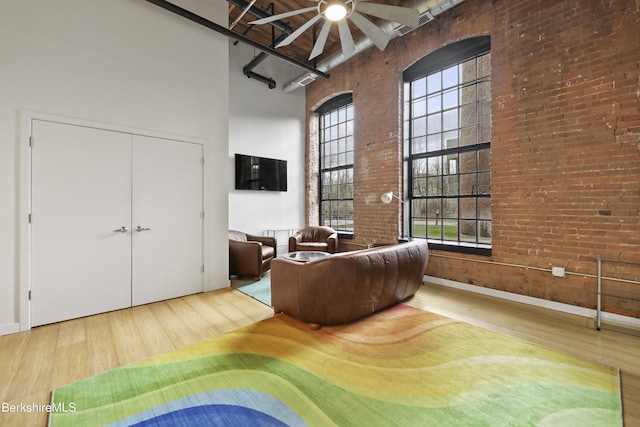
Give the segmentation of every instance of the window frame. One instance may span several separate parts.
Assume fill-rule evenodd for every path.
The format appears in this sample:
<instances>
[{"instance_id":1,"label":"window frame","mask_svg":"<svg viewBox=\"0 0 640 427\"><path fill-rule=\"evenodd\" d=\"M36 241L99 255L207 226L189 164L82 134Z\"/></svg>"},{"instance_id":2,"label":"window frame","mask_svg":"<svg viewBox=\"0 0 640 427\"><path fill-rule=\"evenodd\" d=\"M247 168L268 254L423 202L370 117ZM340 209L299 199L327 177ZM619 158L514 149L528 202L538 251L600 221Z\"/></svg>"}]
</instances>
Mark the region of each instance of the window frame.
<instances>
[{"instance_id":1,"label":"window frame","mask_svg":"<svg viewBox=\"0 0 640 427\"><path fill-rule=\"evenodd\" d=\"M490 36L482 36L460 41L444 47L424 57L403 72L404 90L404 101L403 106L405 183L404 194L409 213L405 216L404 231L412 239L422 238L428 241L430 248L447 251L491 255L492 239L488 242L481 242L481 223L490 228L493 220L490 212L486 219L479 212L481 200L488 200L491 213L491 98L491 71L485 76L479 79L478 72L472 82L476 87L476 95L474 103L476 114L473 124L476 130L480 128L480 124L485 123L489 130L487 142L476 137L475 143L468 145L460 145L462 136L461 130L466 129L462 122L461 113L452 114L457 122L451 131L456 140L455 147L446 147L445 113L459 111L468 104L462 104L460 94L451 109L445 108L445 101L440 100L438 124L444 128L430 134L427 122L431 116L428 105L431 96L445 96L447 91L455 89L458 94L467 83L463 83L458 79L456 83L450 87L445 87L443 73L466 62L491 53ZM440 238L429 237L429 222L435 219L429 215L428 205L431 200L437 203L431 207L436 208L435 222L437 226L439 213L443 212L446 200L455 200L455 219L457 223L455 239L445 237L445 228L440 224ZM422 113L414 116L412 110L417 104L415 99L420 99L424 109L424 143L424 151L413 153L413 143L423 135L419 129L415 137L413 125L416 118L422 118ZM472 242L463 238L460 229L462 223L467 220L474 221L475 238ZM475 153L475 171L471 173L461 171L463 154L469 157L469 153ZM475 218L465 218L462 214L461 204L463 200L474 200ZM427 91L427 79L439 72L441 87L432 92ZM417 217L425 220L425 235L415 236L414 221ZM418 98L411 91L413 84L424 78L425 89ZM467 179L475 175L475 181L470 192L462 192L461 178ZM488 97L484 99L478 97L478 85L482 82L489 82L489 90ZM480 160L479 156L487 149L489 162L486 170L479 170ZM484 103L488 108L488 122L480 121L478 109ZM480 178L480 174L486 174L489 184L489 191L478 193L483 185ZM422 161L424 166L423 174L417 179L414 167L416 161ZM434 150L429 150L429 135L438 140L439 146ZM432 169L439 172L430 174L428 163L432 158L441 166ZM451 182L456 191L446 195L445 179ZM456 170L452 173L443 162L448 157L455 161L451 164ZM439 193L429 195L429 189L434 188L433 183L439 184ZM424 214L414 216L414 210L421 204ZM423 183L424 189L416 193L417 183ZM431 112L434 118L438 115Z\"/></svg>"},{"instance_id":2,"label":"window frame","mask_svg":"<svg viewBox=\"0 0 640 427\"><path fill-rule=\"evenodd\" d=\"M320 225L324 225L333 228L343 237L348 237L354 234L355 221L354 214L354 189L353 185L354 180L355 142L353 131L354 110L352 93L346 93L337 96L323 103L315 112L318 116L318 139L319 143L318 158L319 162L318 187L318 198L319 220ZM345 127L345 133L329 140L325 140L327 129L343 126ZM327 203L338 206L336 218L332 218L326 223L325 207ZM344 177L346 174L346 180L342 182L338 180L334 183L325 183L323 176L328 173ZM337 114L337 123L331 123L324 129L323 124L331 114ZM338 195L327 197L325 190L327 186L334 187ZM339 160L343 155L345 161L336 160L336 164L327 164L326 160L335 154ZM344 201L351 205L351 212L340 208ZM341 228L341 219L346 224L351 224L350 228ZM327 157L324 147L328 147L332 150ZM344 121L340 118L342 110L344 114ZM345 149L340 149L343 144ZM346 185L346 191L342 190Z\"/></svg>"}]
</instances>

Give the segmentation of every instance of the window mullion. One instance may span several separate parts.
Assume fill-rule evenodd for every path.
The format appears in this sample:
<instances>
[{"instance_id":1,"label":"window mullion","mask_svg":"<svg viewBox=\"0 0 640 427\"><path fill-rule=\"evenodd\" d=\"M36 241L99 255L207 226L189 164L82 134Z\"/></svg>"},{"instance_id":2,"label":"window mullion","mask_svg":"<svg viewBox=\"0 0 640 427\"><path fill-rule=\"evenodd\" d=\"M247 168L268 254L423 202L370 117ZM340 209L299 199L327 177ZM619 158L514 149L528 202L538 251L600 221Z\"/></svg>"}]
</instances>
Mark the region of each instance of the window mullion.
<instances>
[{"instance_id":1,"label":"window mullion","mask_svg":"<svg viewBox=\"0 0 640 427\"><path fill-rule=\"evenodd\" d=\"M490 198L490 171L486 166L491 157L489 152L480 156L481 151L490 149L490 112L487 105L491 100L486 83L492 79L480 69L480 59L491 53L485 49L470 58L466 56L464 60L441 65L440 70L432 70L416 77L409 81L408 99L404 104L410 111L405 117L408 136L405 141L408 145L406 162L409 181L407 195L410 202L410 236L421 234L421 220L426 225L425 236L431 240L438 234L442 243L458 245L479 244L483 242L482 232L489 236L485 242L490 242L490 225L484 223L490 221L490 212L485 212L487 204L481 207L479 200ZM462 157L466 153L475 153L473 165L468 164L470 156ZM424 126L414 114L424 114ZM420 192L422 179L426 184L425 195ZM415 211L420 204L424 200L424 212ZM433 135L440 135L438 145L433 139ZM417 81L425 87L413 88ZM485 185L489 185L487 192L480 188ZM421 158L426 168L423 175ZM430 222L438 228L430 230ZM424 102L425 110L417 102ZM433 184L439 185L436 192ZM421 59L420 64L428 64ZM474 115L465 117L468 112Z\"/></svg>"},{"instance_id":2,"label":"window mullion","mask_svg":"<svg viewBox=\"0 0 640 427\"><path fill-rule=\"evenodd\" d=\"M321 147L320 154L320 217L321 225L329 226L339 231L353 232L353 196L353 174L348 171L353 170L352 155L353 149L348 141L353 138L352 132L353 128L352 99L350 93L349 96L339 96L325 103L318 111L321 115L319 134Z\"/></svg>"}]
</instances>

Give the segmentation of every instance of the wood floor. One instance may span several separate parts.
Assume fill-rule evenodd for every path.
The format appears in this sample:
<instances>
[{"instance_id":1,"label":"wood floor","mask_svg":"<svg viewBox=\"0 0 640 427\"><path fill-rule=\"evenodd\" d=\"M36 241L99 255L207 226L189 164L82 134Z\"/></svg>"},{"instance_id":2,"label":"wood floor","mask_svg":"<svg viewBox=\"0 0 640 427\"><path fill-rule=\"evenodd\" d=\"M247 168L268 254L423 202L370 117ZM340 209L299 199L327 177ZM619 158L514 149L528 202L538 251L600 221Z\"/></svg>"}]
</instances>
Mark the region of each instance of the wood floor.
<instances>
[{"instance_id":1,"label":"wood floor","mask_svg":"<svg viewBox=\"0 0 640 427\"><path fill-rule=\"evenodd\" d=\"M3 406L25 404L43 405L49 402L51 389L196 342L270 317L274 314L270 308L233 289L229 288L35 328L30 331L0 337L0 402ZM591 322L582 318L426 283L408 303L417 307L481 326L612 366L621 368L621 373L625 426L640 426L640 337L607 330L595 331ZM0 412L0 426L45 426L47 418L46 412L16 413Z\"/></svg>"}]
</instances>

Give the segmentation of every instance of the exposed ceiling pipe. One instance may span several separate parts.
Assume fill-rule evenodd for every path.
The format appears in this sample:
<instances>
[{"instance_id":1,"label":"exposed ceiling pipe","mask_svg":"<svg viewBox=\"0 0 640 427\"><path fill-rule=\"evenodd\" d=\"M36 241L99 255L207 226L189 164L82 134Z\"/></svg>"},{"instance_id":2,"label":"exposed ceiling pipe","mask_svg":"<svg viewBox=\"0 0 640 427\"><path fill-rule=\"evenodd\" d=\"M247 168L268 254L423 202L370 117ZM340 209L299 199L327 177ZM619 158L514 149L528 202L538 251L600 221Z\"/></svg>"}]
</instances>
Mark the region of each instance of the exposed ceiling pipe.
<instances>
[{"instance_id":1,"label":"exposed ceiling pipe","mask_svg":"<svg viewBox=\"0 0 640 427\"><path fill-rule=\"evenodd\" d=\"M290 58L271 48L263 46L256 42L241 35L235 33L224 27L165 0L146 0L146 1L178 15L184 18L213 30L228 37L242 42L285 61L291 64L306 70L315 75L328 79L329 75L322 71L294 59Z\"/></svg>"},{"instance_id":2,"label":"exposed ceiling pipe","mask_svg":"<svg viewBox=\"0 0 640 427\"><path fill-rule=\"evenodd\" d=\"M250 68L248 69L252 69L254 68L262 62L268 55L268 54L264 52L260 52L257 56L253 57L255 58L246 66ZM282 33L274 42L274 44L276 44L286 38L289 35L286 33Z\"/></svg>"},{"instance_id":3,"label":"exposed ceiling pipe","mask_svg":"<svg viewBox=\"0 0 640 427\"><path fill-rule=\"evenodd\" d=\"M257 73L252 70L259 65L268 55L264 52L261 52L253 58L253 60L243 67L243 74L250 78L258 80L266 84L271 89L276 89L276 82L271 78ZM282 40L287 37L287 33L282 33L280 37L276 40L274 44Z\"/></svg>"},{"instance_id":4,"label":"exposed ceiling pipe","mask_svg":"<svg viewBox=\"0 0 640 427\"><path fill-rule=\"evenodd\" d=\"M275 80L271 78L255 72L252 70L256 67L269 55L262 50L254 59L244 66L242 70L244 75L262 82L266 84L270 89L274 89L277 86ZM256 0L251 0L251 4L243 0L228 0L229 3L235 6L242 8L242 11L231 26L228 29L232 29L242 18L247 12L256 17L261 18L269 15L263 10L253 6ZM282 40L293 31L289 25L284 23L281 20L273 23L272 28L278 28L283 32L278 40ZM271 8L273 14L274 3L270 3L269 7ZM245 34L252 29L250 25L243 34ZM272 47L276 45L275 39L271 46ZM237 40L234 44L237 44Z\"/></svg>"},{"instance_id":5,"label":"exposed ceiling pipe","mask_svg":"<svg viewBox=\"0 0 640 427\"><path fill-rule=\"evenodd\" d=\"M252 71L251 70L247 64L243 69L243 74L248 77L251 78L255 79L266 84L269 88L270 89L275 89L276 87L276 83L273 79L260 74L256 73Z\"/></svg>"},{"instance_id":6,"label":"exposed ceiling pipe","mask_svg":"<svg viewBox=\"0 0 640 427\"><path fill-rule=\"evenodd\" d=\"M411 7L420 10L420 26L432 20L438 15L447 10L465 1L466 0L418 0ZM293 91L310 83L318 77L311 72L306 72L291 80L285 84L283 90L288 93ZM329 71L345 62L345 59L340 51L325 59L317 64L317 69L323 72ZM389 34L392 39L405 34L413 29L387 21L379 27ZM368 37L363 37L356 42L356 48L354 56L359 53L373 46L373 42Z\"/></svg>"},{"instance_id":7,"label":"exposed ceiling pipe","mask_svg":"<svg viewBox=\"0 0 640 427\"><path fill-rule=\"evenodd\" d=\"M253 60L243 67L243 74L250 78L255 79L264 83L271 89L276 88L276 83L274 79L252 71L269 55L263 51L258 54ZM263 10L253 6L256 0L252 0L250 4L243 0L226 0L231 4L242 9L241 13L231 26L230 29L247 13L251 14L259 19L271 16ZM272 27L279 29L283 33L275 40L274 40L271 46L275 46L278 42L283 40L294 31L289 25L279 20L270 23ZM273 2L270 5L273 14Z\"/></svg>"}]
</instances>

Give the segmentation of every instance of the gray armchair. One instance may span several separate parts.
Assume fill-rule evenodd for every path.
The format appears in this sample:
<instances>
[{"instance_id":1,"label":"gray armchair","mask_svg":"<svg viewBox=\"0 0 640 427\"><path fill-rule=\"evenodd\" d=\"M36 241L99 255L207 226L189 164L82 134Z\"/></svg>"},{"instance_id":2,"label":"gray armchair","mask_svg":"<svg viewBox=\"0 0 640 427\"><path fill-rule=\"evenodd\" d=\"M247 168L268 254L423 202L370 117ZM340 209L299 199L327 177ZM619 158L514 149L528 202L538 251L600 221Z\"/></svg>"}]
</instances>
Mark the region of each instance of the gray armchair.
<instances>
[{"instance_id":1,"label":"gray armchair","mask_svg":"<svg viewBox=\"0 0 640 427\"><path fill-rule=\"evenodd\" d=\"M277 256L277 243L274 237L252 235L239 231L229 230L229 274L239 276L253 276L254 280L259 280L262 275L270 269L271 260Z\"/></svg>"}]
</instances>

